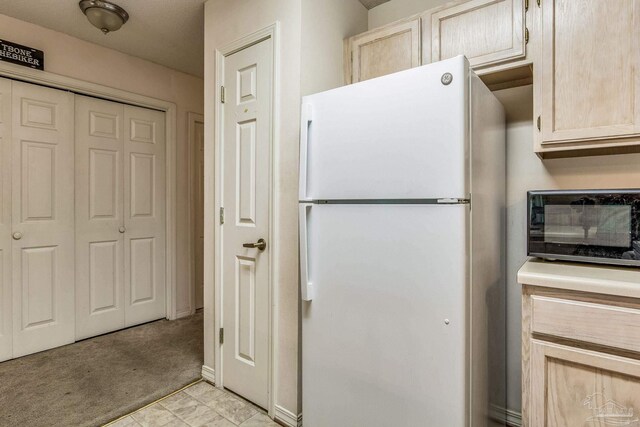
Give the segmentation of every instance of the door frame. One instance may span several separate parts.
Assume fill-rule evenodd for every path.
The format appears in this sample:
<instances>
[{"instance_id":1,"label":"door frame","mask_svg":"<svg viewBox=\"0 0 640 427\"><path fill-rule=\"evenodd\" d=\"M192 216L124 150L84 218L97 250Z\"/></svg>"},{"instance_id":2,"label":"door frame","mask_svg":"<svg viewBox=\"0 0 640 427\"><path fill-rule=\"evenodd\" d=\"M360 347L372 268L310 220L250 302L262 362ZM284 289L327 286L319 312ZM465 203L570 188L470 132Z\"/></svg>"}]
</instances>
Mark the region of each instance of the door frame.
<instances>
[{"instance_id":1,"label":"door frame","mask_svg":"<svg viewBox=\"0 0 640 427\"><path fill-rule=\"evenodd\" d=\"M165 113L165 133L166 137L165 152L165 178L166 182L165 205L166 261L165 269L166 285L166 318L170 320L176 320L176 202L176 117L177 107L174 103L130 92L45 71L35 70L5 62L0 62L0 77L72 92L78 94L161 111Z\"/></svg>"},{"instance_id":2,"label":"door frame","mask_svg":"<svg viewBox=\"0 0 640 427\"><path fill-rule=\"evenodd\" d=\"M280 102L279 97L280 89L279 80L279 21L215 50L215 91L216 95L214 115L214 193L215 207L213 215L205 216L205 251L208 246L207 222L213 226L214 250L214 272L213 276L214 300L213 336L205 330L205 347L213 337L214 369L213 376L217 387L224 388L222 358L222 348L219 331L223 327L222 274L222 250L223 238L219 215L222 204L223 188L223 167L222 146L224 138L222 125L223 121L223 112L219 88L224 84L225 58L268 39L272 39L272 75L271 130L269 193L269 220L267 241L270 245L268 272L268 292L269 296L268 307L269 314L268 337L269 346L268 377L269 402L267 408L269 416L273 418L275 414L275 395L277 388L277 314L278 310L277 285L277 256L278 244L274 237L277 231L277 210L274 201L279 196L276 184L277 172L276 152L279 145L279 129L280 123L279 106ZM205 288L211 285L207 280L208 276L205 272Z\"/></svg>"},{"instance_id":3,"label":"door frame","mask_svg":"<svg viewBox=\"0 0 640 427\"><path fill-rule=\"evenodd\" d=\"M188 136L188 164L187 168L188 174L188 228L189 232L188 241L188 255L190 260L188 277L190 306L189 311L178 313L178 317L180 317L195 313L196 309L196 302L195 298L196 292L195 271L196 267L195 254L195 243L198 238L196 234L195 224L195 193L194 180L198 165L195 163L197 146L194 141L195 133L195 123L199 122L204 124L205 122L203 114L192 112L187 112ZM204 186L204 175L202 185Z\"/></svg>"}]
</instances>

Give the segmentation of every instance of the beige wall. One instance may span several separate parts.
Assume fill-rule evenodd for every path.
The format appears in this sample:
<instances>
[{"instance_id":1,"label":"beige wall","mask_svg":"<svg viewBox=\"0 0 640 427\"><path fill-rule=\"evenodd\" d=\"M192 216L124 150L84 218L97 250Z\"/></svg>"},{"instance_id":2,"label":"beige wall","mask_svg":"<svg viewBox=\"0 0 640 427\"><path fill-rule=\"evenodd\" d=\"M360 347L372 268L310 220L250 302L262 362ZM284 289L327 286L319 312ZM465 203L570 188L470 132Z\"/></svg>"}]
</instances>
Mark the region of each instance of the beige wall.
<instances>
[{"instance_id":1,"label":"beige wall","mask_svg":"<svg viewBox=\"0 0 640 427\"><path fill-rule=\"evenodd\" d=\"M368 27L368 14L366 9L358 0L302 0L302 59L301 94L306 95L338 87L344 84L343 62L344 48L344 39L353 35L366 31Z\"/></svg>"},{"instance_id":2,"label":"beige wall","mask_svg":"<svg viewBox=\"0 0 640 427\"><path fill-rule=\"evenodd\" d=\"M521 322L520 289L516 279L517 271L526 259L526 194L527 190L557 189L636 188L640 186L640 154L603 156L548 160L542 161L533 153L532 86L527 86L495 92L506 108L508 121L507 132L507 276L507 329L508 365L507 373L508 385L508 409L519 411L521 407L520 391L521 387L521 350Z\"/></svg>"},{"instance_id":3,"label":"beige wall","mask_svg":"<svg viewBox=\"0 0 640 427\"><path fill-rule=\"evenodd\" d=\"M0 14L0 38L39 49L45 51L45 69L49 72L127 91L175 103L177 107L176 151L177 207L177 222L176 226L177 240L177 312L190 309L188 242L187 205L188 186L187 175L187 112L203 113L203 80L199 78L103 47L51 30Z\"/></svg>"}]
</instances>

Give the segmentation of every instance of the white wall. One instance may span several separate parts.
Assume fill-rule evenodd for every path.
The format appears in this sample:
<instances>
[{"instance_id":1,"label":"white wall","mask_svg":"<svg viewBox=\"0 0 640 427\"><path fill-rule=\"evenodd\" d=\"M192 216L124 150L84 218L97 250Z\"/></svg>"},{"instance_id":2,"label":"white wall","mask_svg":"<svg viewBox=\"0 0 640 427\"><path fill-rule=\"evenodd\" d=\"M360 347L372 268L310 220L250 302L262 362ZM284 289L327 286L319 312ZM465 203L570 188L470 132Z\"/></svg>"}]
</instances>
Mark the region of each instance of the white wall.
<instances>
[{"instance_id":1,"label":"white wall","mask_svg":"<svg viewBox=\"0 0 640 427\"><path fill-rule=\"evenodd\" d=\"M302 95L306 95L335 88L344 84L343 62L344 48L344 39L353 35L366 31L368 27L368 14L366 9L358 0L302 0L302 62L301 91Z\"/></svg>"},{"instance_id":2,"label":"white wall","mask_svg":"<svg viewBox=\"0 0 640 427\"><path fill-rule=\"evenodd\" d=\"M369 30L409 16L415 14L420 13L448 2L447 0L392 0L369 10L368 26Z\"/></svg>"},{"instance_id":3,"label":"white wall","mask_svg":"<svg viewBox=\"0 0 640 427\"><path fill-rule=\"evenodd\" d=\"M190 263L188 257L188 214L187 138L188 134L187 112L203 113L203 79L103 47L42 27L0 14L0 38L45 51L45 69L49 72L131 92L175 103L177 107L176 179L177 215L176 233L177 237L177 263L176 267L177 283L177 313L190 309L190 300L189 277Z\"/></svg>"},{"instance_id":4,"label":"white wall","mask_svg":"<svg viewBox=\"0 0 640 427\"><path fill-rule=\"evenodd\" d=\"M502 102L507 112L508 123L507 130L507 225L507 329L508 367L507 371L508 389L508 408L517 411L521 409L521 312L520 288L516 279L517 271L526 259L526 194L527 190L552 189L591 189L614 188L637 188L640 184L640 154L617 155L547 160L542 161L533 153L532 86L504 90L495 93Z\"/></svg>"},{"instance_id":5,"label":"white wall","mask_svg":"<svg viewBox=\"0 0 640 427\"><path fill-rule=\"evenodd\" d=\"M218 96L215 80L215 50L242 37L280 21L280 118L278 144L275 148L276 176L275 200L277 253L273 254L276 258L277 340L276 404L296 415L301 411L301 396L299 348L299 299L297 209L299 122L300 100L303 86L305 94L342 85L342 66L343 38L367 29L367 11L355 0L274 0L257 2L250 0L208 0L205 6L205 140L210 144L204 153L209 158L213 156L214 118L215 100ZM208 266L205 272L205 365L214 368L213 342L213 266ZM213 162L205 164L205 215L211 214L213 207ZM213 259L213 230L205 229L205 258Z\"/></svg>"}]
</instances>

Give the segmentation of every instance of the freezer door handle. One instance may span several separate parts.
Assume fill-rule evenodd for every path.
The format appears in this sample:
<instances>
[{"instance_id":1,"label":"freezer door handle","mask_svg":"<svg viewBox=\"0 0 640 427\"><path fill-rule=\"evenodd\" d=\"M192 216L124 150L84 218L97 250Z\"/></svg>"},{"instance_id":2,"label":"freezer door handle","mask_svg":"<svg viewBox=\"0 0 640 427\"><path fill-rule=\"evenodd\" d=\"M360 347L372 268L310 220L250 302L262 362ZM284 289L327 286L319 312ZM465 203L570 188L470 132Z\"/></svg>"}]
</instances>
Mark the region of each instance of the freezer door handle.
<instances>
[{"instance_id":1,"label":"freezer door handle","mask_svg":"<svg viewBox=\"0 0 640 427\"><path fill-rule=\"evenodd\" d=\"M299 182L299 200L307 200L307 169L308 157L309 135L312 119L312 108L310 104L304 103L301 110L300 144L300 159Z\"/></svg>"},{"instance_id":2,"label":"freezer door handle","mask_svg":"<svg viewBox=\"0 0 640 427\"><path fill-rule=\"evenodd\" d=\"M308 264L309 251L307 235L308 229L308 220L309 214L312 208L312 204L299 204L299 230L300 272L301 297L303 301L311 301L313 298L313 286L310 280Z\"/></svg>"}]
</instances>

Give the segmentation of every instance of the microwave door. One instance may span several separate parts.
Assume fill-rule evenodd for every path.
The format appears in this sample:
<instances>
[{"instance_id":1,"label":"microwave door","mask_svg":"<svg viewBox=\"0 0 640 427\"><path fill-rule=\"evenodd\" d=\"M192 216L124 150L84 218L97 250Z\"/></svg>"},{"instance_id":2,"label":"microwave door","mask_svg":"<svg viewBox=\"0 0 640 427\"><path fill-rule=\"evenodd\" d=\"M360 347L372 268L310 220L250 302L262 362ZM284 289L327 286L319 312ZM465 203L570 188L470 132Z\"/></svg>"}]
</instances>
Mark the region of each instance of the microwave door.
<instances>
[{"instance_id":1,"label":"microwave door","mask_svg":"<svg viewBox=\"0 0 640 427\"><path fill-rule=\"evenodd\" d=\"M640 265L640 235L638 231L640 210L640 191L605 191L583 192L541 191L528 193L528 252L530 256L538 256L543 258L627 265Z\"/></svg>"}]
</instances>

